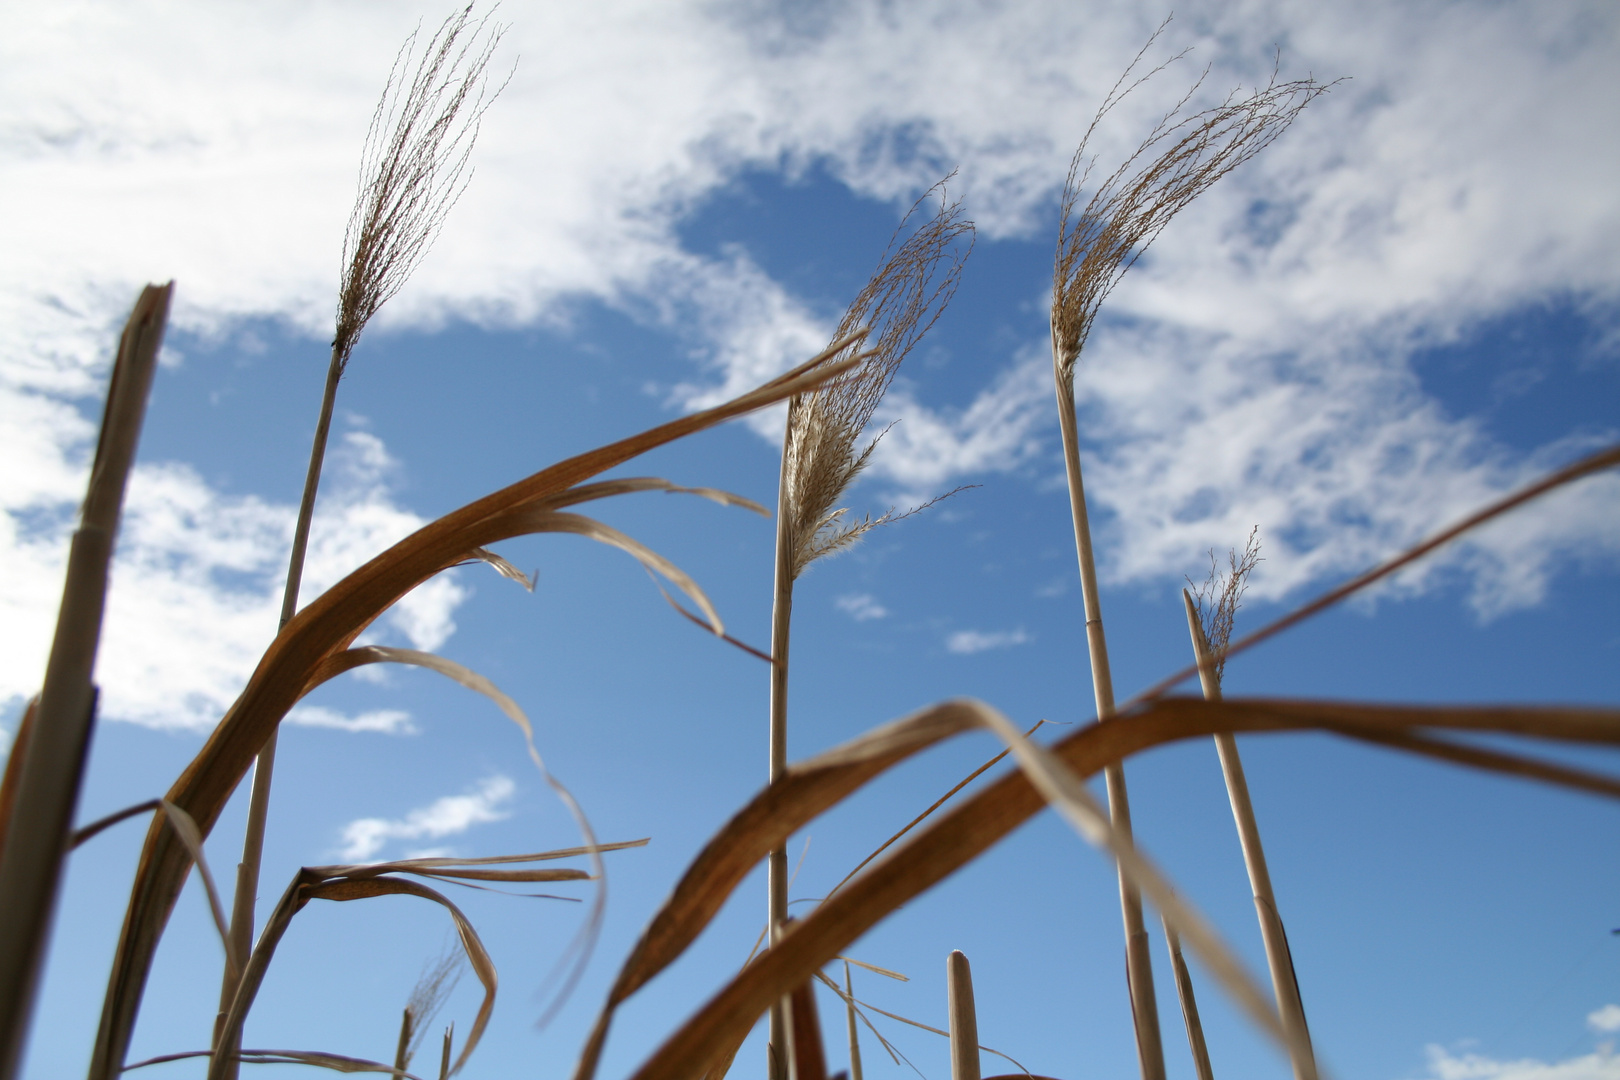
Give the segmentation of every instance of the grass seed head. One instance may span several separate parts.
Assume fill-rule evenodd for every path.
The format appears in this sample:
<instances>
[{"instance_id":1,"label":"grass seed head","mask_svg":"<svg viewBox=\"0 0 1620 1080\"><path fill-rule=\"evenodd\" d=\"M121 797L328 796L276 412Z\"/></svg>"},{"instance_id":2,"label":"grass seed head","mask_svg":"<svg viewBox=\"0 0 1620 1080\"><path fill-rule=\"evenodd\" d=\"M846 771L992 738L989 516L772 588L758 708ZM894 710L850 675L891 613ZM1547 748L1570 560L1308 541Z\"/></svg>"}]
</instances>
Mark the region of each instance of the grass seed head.
<instances>
[{"instance_id":1,"label":"grass seed head","mask_svg":"<svg viewBox=\"0 0 1620 1080\"><path fill-rule=\"evenodd\" d=\"M1163 116L1139 146L1093 193L1082 210L1079 199L1097 161L1087 155L1088 144L1101 121L1127 94L1185 54L1180 54L1132 81L1131 75L1158 36L1156 32L1112 89L1089 126L1071 162L1061 202L1059 237L1055 257L1051 329L1060 386L1072 394L1074 367L1102 301L1175 215L1219 179L1273 142L1311 101L1331 87L1310 78L1279 83L1274 72L1270 83L1246 96L1234 91L1220 105L1187 114L1184 108L1203 83L1202 75L1183 98Z\"/></svg>"},{"instance_id":2,"label":"grass seed head","mask_svg":"<svg viewBox=\"0 0 1620 1080\"><path fill-rule=\"evenodd\" d=\"M345 231L342 278L332 351L340 373L368 321L404 284L432 246L446 218L472 176L468 163L483 115L506 84L491 88L487 78L488 66L505 28L490 24L489 14L473 23L471 5L448 17L417 54L418 29L407 39L395 61L368 130L362 156L358 197Z\"/></svg>"},{"instance_id":3,"label":"grass seed head","mask_svg":"<svg viewBox=\"0 0 1620 1080\"><path fill-rule=\"evenodd\" d=\"M866 326L871 332L860 346L868 349L861 363L846 375L791 402L784 449L783 525L790 530L793 579L817 558L846 549L868 530L899 518L894 513L850 522L846 510L834 506L868 463L882 433L858 450L857 445L903 359L936 321L953 296L974 238L974 225L963 217L961 203L948 201L945 178L917 201L896 230L878 270L850 305L833 337L836 341ZM913 225L936 196L939 209L920 223Z\"/></svg>"}]
</instances>

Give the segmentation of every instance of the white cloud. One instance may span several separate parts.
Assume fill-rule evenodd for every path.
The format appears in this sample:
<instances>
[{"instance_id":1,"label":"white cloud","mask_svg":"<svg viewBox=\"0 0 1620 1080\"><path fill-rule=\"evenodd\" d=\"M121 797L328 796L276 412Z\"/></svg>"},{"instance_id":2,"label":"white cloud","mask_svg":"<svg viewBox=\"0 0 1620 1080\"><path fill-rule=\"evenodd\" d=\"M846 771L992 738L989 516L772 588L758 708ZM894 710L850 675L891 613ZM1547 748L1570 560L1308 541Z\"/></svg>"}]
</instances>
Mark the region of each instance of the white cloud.
<instances>
[{"instance_id":1,"label":"white cloud","mask_svg":"<svg viewBox=\"0 0 1620 1080\"><path fill-rule=\"evenodd\" d=\"M1620 106L1620 10L1601 2L1484 8L1390 0L1347 7L1288 0L1230 0L1171 25L1165 47L1198 46L1196 58L1126 101L1094 144L1104 164L1117 161L1202 62L1211 97L1268 75L1272 42L1284 40L1283 71L1355 76L1309 110L1286 137L1183 214L1114 294L1081 368L1089 465L1106 573L1118 580L1175 577L1260 523L1268 547L1255 594L1271 596L1366 564L1567 455L1571 445L1515 453L1426 398L1409 365L1414 348L1457 339L1490 318L1559 300L1619 328L1620 144L1597 137ZM1044 237L1070 150L1102 94L1152 27L1135 5L835 5L788 28L775 7L619 0L588 5L506 3L518 73L485 122L474 183L427 262L379 323L431 325L451 315L496 324L568 320L571 303L592 297L684 335L705 377L670 373L675 399L689 406L753 383L824 344L833 317L796 298L739 250L703 257L680 247L679 219L747 168L825 168L861 194L903 204L952 166L984 237ZM80 1L10 7L0 21L0 182L26 213L0 216L0 549L0 644L15 646L0 696L29 693L41 667L66 534L92 432L75 402L96 395L116 322L141 281L179 278L176 325L207 333L243 316L276 316L316 336L327 332L337 253L364 127L398 41L437 5L194 7ZM103 668L109 714L161 725L202 726L217 716L273 628L276 550L288 529L288 507L221 496L178 465L141 470L113 598ZM988 358L980 393L961 409L937 404L922 380L897 386L884 415L903 419L881 446L872 475L925 496L960 477L1052 464L1051 405L1041 341ZM1461 577L1482 614L1536 602L1559 565L1618 553L1610 518L1620 481L1608 476L1495 527L1404 588ZM311 591L414 521L370 482L321 525ZM401 603L392 628L427 648L448 636L461 588L442 578ZM779 419L755 417L757 430L778 438Z\"/></svg>"},{"instance_id":2,"label":"white cloud","mask_svg":"<svg viewBox=\"0 0 1620 1080\"><path fill-rule=\"evenodd\" d=\"M286 715L286 722L294 725L326 728L354 732L372 732L386 734L412 734L416 731L409 713L399 710L371 710L351 717L337 711L319 706L297 706Z\"/></svg>"},{"instance_id":3,"label":"white cloud","mask_svg":"<svg viewBox=\"0 0 1620 1080\"><path fill-rule=\"evenodd\" d=\"M884 618L890 612L870 594L845 594L835 599L835 607L851 616L855 621L860 622Z\"/></svg>"},{"instance_id":4,"label":"white cloud","mask_svg":"<svg viewBox=\"0 0 1620 1080\"><path fill-rule=\"evenodd\" d=\"M295 509L254 498L221 495L186 466L160 463L134 471L118 545L97 672L103 716L162 728L209 729L231 703L274 634ZM0 552L0 644L14 660L0 675L0 699L18 700L37 691L56 616L69 531L85 478L67 465L83 453L82 443L41 437L34 450L63 464L60 484L28 491L0 491ZM350 432L334 444L325 490L315 518L303 592L304 602L424 521L393 503L384 480L391 463L381 443L368 433ZM451 613L467 594L451 572L412 592L384 617L373 637L402 639L417 648L435 649L455 630ZM19 400L0 386L0 411Z\"/></svg>"},{"instance_id":5,"label":"white cloud","mask_svg":"<svg viewBox=\"0 0 1620 1080\"><path fill-rule=\"evenodd\" d=\"M1612 1003L1605 1005L1601 1008L1594 1011L1587 1016L1587 1024L1595 1031L1602 1033L1609 1033L1620 1032L1620 1006Z\"/></svg>"},{"instance_id":6,"label":"white cloud","mask_svg":"<svg viewBox=\"0 0 1620 1080\"><path fill-rule=\"evenodd\" d=\"M1008 648L1026 643L1033 639L1021 628L1010 631L985 632L974 630L959 631L949 635L946 641L946 649L953 653L967 655L989 650Z\"/></svg>"},{"instance_id":7,"label":"white cloud","mask_svg":"<svg viewBox=\"0 0 1620 1080\"><path fill-rule=\"evenodd\" d=\"M1429 1076L1435 1080L1620 1080L1620 1060L1607 1050L1602 1049L1592 1054L1553 1063L1545 1063L1531 1059L1500 1061L1476 1054L1453 1055L1442 1047L1430 1045L1427 1049L1429 1060Z\"/></svg>"},{"instance_id":8,"label":"white cloud","mask_svg":"<svg viewBox=\"0 0 1620 1080\"><path fill-rule=\"evenodd\" d=\"M440 798L428 806L412 810L402 819L362 818L348 823L343 830L343 846L339 857L347 862L358 862L372 859L391 840L437 839L463 833L475 825L503 820L511 814L501 807L511 799L517 788L510 778L497 775L481 781L472 793Z\"/></svg>"}]
</instances>

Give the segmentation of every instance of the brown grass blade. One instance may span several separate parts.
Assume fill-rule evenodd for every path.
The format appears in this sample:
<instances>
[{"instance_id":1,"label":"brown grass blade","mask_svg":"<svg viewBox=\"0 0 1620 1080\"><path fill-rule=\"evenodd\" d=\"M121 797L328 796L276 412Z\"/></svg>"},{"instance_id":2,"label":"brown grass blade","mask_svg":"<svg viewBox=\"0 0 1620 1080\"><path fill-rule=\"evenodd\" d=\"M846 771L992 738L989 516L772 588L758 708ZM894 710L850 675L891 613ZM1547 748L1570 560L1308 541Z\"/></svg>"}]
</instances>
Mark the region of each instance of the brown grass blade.
<instances>
[{"instance_id":1,"label":"brown grass blade","mask_svg":"<svg viewBox=\"0 0 1620 1080\"><path fill-rule=\"evenodd\" d=\"M77 829L70 835L69 849L75 849L103 831L133 817L159 809L162 803L161 799L152 799L114 812Z\"/></svg>"},{"instance_id":2,"label":"brown grass blade","mask_svg":"<svg viewBox=\"0 0 1620 1080\"><path fill-rule=\"evenodd\" d=\"M485 995L462 1049L450 1071L452 1076L462 1069L480 1041L493 1009L499 979L492 960L471 924L457 906L442 894L424 885L404 879L392 878L333 881L309 889L309 897L339 901L347 901L385 895L411 895L440 904L452 917L472 970L484 988Z\"/></svg>"},{"instance_id":3,"label":"brown grass blade","mask_svg":"<svg viewBox=\"0 0 1620 1080\"><path fill-rule=\"evenodd\" d=\"M194 820L184 810L167 800L159 800L159 807L165 815L169 824L186 848L197 868L207 896L213 918L220 935L230 970L239 973L242 969L243 958L237 952L229 930L229 926L220 897L207 861L201 834Z\"/></svg>"},{"instance_id":4,"label":"brown grass blade","mask_svg":"<svg viewBox=\"0 0 1620 1080\"><path fill-rule=\"evenodd\" d=\"M861 359L839 355L864 337L864 331L846 336L806 363L723 405L679 418L649 430L567 460L476 501L424 527L358 569L301 610L271 644L243 692L168 794L170 801L188 811L206 836L259 749L329 659L343 652L368 625L412 589L444 569L464 561L468 552L505 538L490 524L514 507L562 493L600 473L661 445L812 389L854 367ZM124 1058L155 948L184 878L190 858L160 830L149 830L116 952L90 1072L91 1080L113 1080Z\"/></svg>"},{"instance_id":5,"label":"brown grass blade","mask_svg":"<svg viewBox=\"0 0 1620 1080\"><path fill-rule=\"evenodd\" d=\"M422 1080L412 1073L372 1060L318 1051L244 1049L237 1053L237 1061L255 1064L302 1064L345 1073L375 1072L395 1075L406 1080ZM125 1066L125 1071L194 1058L213 1057L214 1052L209 1050L167 1054L147 1059Z\"/></svg>"},{"instance_id":6,"label":"brown grass blade","mask_svg":"<svg viewBox=\"0 0 1620 1080\"><path fill-rule=\"evenodd\" d=\"M474 562L482 562L492 567L503 577L516 582L532 594L535 584L534 578L519 569L508 560L496 553L482 547L476 547L469 552L466 562L458 565Z\"/></svg>"},{"instance_id":7,"label":"brown grass blade","mask_svg":"<svg viewBox=\"0 0 1620 1080\"><path fill-rule=\"evenodd\" d=\"M451 1072L459 1071L478 1044L492 1011L498 982L492 959L465 915L450 900L430 887L402 878L325 879L311 868L302 868L271 915L239 983L237 993L215 1043L226 1047L239 1040L245 1019L252 1006L274 953L294 917L311 899L324 899L342 902L384 895L411 895L440 904L450 914L470 965L486 991L472 1030ZM229 1071L229 1062L220 1057L210 1062L209 1079L215 1080Z\"/></svg>"},{"instance_id":8,"label":"brown grass blade","mask_svg":"<svg viewBox=\"0 0 1620 1080\"><path fill-rule=\"evenodd\" d=\"M37 695L28 701L12 742L4 771L0 775L0 856L3 856L4 840L8 829L17 789L21 776L21 764L26 755L26 748L32 732L39 699Z\"/></svg>"},{"instance_id":9,"label":"brown grass blade","mask_svg":"<svg viewBox=\"0 0 1620 1080\"><path fill-rule=\"evenodd\" d=\"M790 997L790 1010L793 1036L794 1080L827 1080L826 1061L819 1016L815 1001L813 983L806 981L795 988Z\"/></svg>"},{"instance_id":10,"label":"brown grass blade","mask_svg":"<svg viewBox=\"0 0 1620 1080\"><path fill-rule=\"evenodd\" d=\"M910 982L909 977L898 972L845 956L839 956L834 958L901 982Z\"/></svg>"},{"instance_id":11,"label":"brown grass blade","mask_svg":"<svg viewBox=\"0 0 1620 1080\"><path fill-rule=\"evenodd\" d=\"M721 990L635 1074L635 1080L667 1080L705 1068L713 1050L753 1023L767 1005L838 954L880 920L982 853L1047 804L1026 773L1008 775L947 813L828 900ZM613 1006L679 954L735 886L729 863L740 860L744 874L774 843L902 757L970 725L960 703L946 703L801 764L743 809L699 856L626 963L575 1077L589 1077ZM1224 731L1285 731L1352 727L1376 730L1433 727L1513 733L1605 744L1620 743L1620 710L1520 707L1373 706L1328 702L1228 701L1216 704L1178 697L1133 709L1129 722L1091 724L1062 739L1049 752L1078 775L1091 775L1107 764L1158 745Z\"/></svg>"},{"instance_id":12,"label":"brown grass blade","mask_svg":"<svg viewBox=\"0 0 1620 1080\"><path fill-rule=\"evenodd\" d=\"M668 560L627 535L588 516L525 507L511 514L514 526L520 523L524 533L563 532L583 536L620 549L631 555L650 571L662 575L686 595L702 610L716 635L724 635L724 626L717 612L700 586L683 571Z\"/></svg>"},{"instance_id":13,"label":"brown grass blade","mask_svg":"<svg viewBox=\"0 0 1620 1080\"><path fill-rule=\"evenodd\" d=\"M649 837L636 840L577 847L527 854L478 857L440 856L400 860L390 862L312 867L314 871L328 877L360 877L391 872L432 873L454 868L548 861L647 846Z\"/></svg>"}]
</instances>

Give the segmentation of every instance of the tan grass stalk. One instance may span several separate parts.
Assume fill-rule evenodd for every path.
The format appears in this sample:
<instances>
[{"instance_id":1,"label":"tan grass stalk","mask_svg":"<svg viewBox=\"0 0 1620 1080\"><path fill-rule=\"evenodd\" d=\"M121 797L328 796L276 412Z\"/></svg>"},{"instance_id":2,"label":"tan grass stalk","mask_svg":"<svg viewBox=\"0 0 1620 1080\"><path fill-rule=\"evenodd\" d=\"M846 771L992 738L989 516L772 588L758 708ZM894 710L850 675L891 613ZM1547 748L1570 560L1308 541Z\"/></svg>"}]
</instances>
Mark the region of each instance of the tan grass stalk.
<instances>
[{"instance_id":1,"label":"tan grass stalk","mask_svg":"<svg viewBox=\"0 0 1620 1080\"><path fill-rule=\"evenodd\" d=\"M798 923L778 948L762 954L713 998L634 1075L635 1080L668 1080L701 1072L719 1049L750 1027L770 1003L826 963L881 920L995 844L1047 804L1036 772L1013 772L950 811ZM574 1076L590 1078L615 1006L682 954L766 850L900 760L980 722L993 709L958 701L935 707L792 767L786 776L741 810L703 849L627 959ZM1206 701L1178 698L1153 702L1129 713L1129 723L1094 723L1066 737L1046 752L1078 776L1092 775L1108 763L1157 746L1223 731L1402 731L1437 728L1514 734L1603 745L1620 745L1620 710L1540 707L1415 706L1286 701ZM1249 981L1238 1001L1263 1030L1285 1037L1267 996ZM1184 910L1173 920L1219 980L1214 954L1189 933ZM1170 894L1165 909L1183 908ZM1092 823L1107 828L1100 812Z\"/></svg>"},{"instance_id":2,"label":"tan grass stalk","mask_svg":"<svg viewBox=\"0 0 1620 1080\"><path fill-rule=\"evenodd\" d=\"M0 1077L10 1080L20 1068L44 957L50 937L60 878L94 723L97 690L92 682L113 556L128 479L135 456L173 290L173 282L144 288L122 333L112 371L100 433L78 526L72 537L59 616L33 721L7 763L8 788L4 835L0 837L0 911L4 911L5 931L0 936Z\"/></svg>"},{"instance_id":3,"label":"tan grass stalk","mask_svg":"<svg viewBox=\"0 0 1620 1080\"><path fill-rule=\"evenodd\" d=\"M1194 1064L1195 1074L1199 1080L1213 1080L1213 1072L1190 973L1183 954L1179 935L1167 921L1163 926L1175 983Z\"/></svg>"},{"instance_id":4,"label":"tan grass stalk","mask_svg":"<svg viewBox=\"0 0 1620 1080\"><path fill-rule=\"evenodd\" d=\"M472 551L525 532L526 512L575 501L570 490L611 468L659 446L806 391L853 368L855 358L834 359L836 351L811 358L805 364L724 405L673 419L662 425L558 463L434 521L371 560L303 608L270 645L242 693L168 794L169 800L192 815L205 837L261 747L288 711L318 681L354 666L352 641L398 599L443 570L464 562ZM189 858L165 830L149 829L113 962L90 1074L94 1080L114 1080L124 1059L152 957L189 866Z\"/></svg>"},{"instance_id":5,"label":"tan grass stalk","mask_svg":"<svg viewBox=\"0 0 1620 1080\"><path fill-rule=\"evenodd\" d=\"M870 1029L882 1039L876 1028L860 1013L860 1009L867 1009L887 1018L931 1033L949 1040L951 1036L949 1031L934 1027L883 1009L849 995L822 972L818 972L816 978L844 1001L857 1007L857 1013ZM982 1053L988 1053L1002 1058L1021 1070L1020 1075L1032 1076L1024 1066L1011 1056L981 1043L977 1049ZM901 1059L894 1048L885 1041L884 1045L898 1065Z\"/></svg>"},{"instance_id":6,"label":"tan grass stalk","mask_svg":"<svg viewBox=\"0 0 1620 1080\"><path fill-rule=\"evenodd\" d=\"M342 275L329 365L293 538L279 624L284 628L296 612L309 535L339 381L368 322L402 287L425 256L470 178L468 162L482 116L504 86L489 90L485 72L504 29L490 26L488 14L470 28L472 4L445 20L416 57L417 30L398 52L370 126L362 153L359 193L345 232ZM250 949L277 742L274 730L261 750L255 767L233 906L232 935L240 954ZM227 969L221 982L221 1017L235 993L235 974Z\"/></svg>"},{"instance_id":7,"label":"tan grass stalk","mask_svg":"<svg viewBox=\"0 0 1620 1080\"><path fill-rule=\"evenodd\" d=\"M1136 151L1095 190L1082 210L1079 201L1095 162L1085 151L1099 123L1142 79L1127 83L1157 31L1105 99L1073 157L1062 199L1054 274L1051 331L1054 379L1083 597L1088 647L1098 718L1108 719L1115 709L1081 469L1074 389L1076 365L1102 301L1174 216L1222 176L1269 145L1324 87L1310 79L1270 85L1244 98L1234 94L1217 107L1187 114L1182 111L1198 85L1152 129ZM1164 1080L1165 1069L1141 899L1123 878L1120 885L1127 972L1141 1073L1145 1080ZM1110 809L1117 829L1128 838L1132 828L1123 768L1112 766L1105 770Z\"/></svg>"},{"instance_id":8,"label":"tan grass stalk","mask_svg":"<svg viewBox=\"0 0 1620 1080\"><path fill-rule=\"evenodd\" d=\"M845 959L843 963L844 984L850 1069L850 1080L863 1080L863 1075L858 1033L857 1012L852 985L852 975L849 961Z\"/></svg>"},{"instance_id":9,"label":"tan grass stalk","mask_svg":"<svg viewBox=\"0 0 1620 1080\"><path fill-rule=\"evenodd\" d=\"M948 1005L952 1071L952 1080L980 1080L981 1075L977 1023L970 965L964 953L954 949L948 956L947 975Z\"/></svg>"},{"instance_id":10,"label":"tan grass stalk","mask_svg":"<svg viewBox=\"0 0 1620 1080\"><path fill-rule=\"evenodd\" d=\"M1235 737L1228 733L1216 733L1214 740L1240 841L1278 1010L1301 1053L1292 1065L1296 1080L1316 1080L1316 1066L1302 999L1281 916L1277 906L1256 817ZM1252 530L1243 555L1231 552L1228 572L1220 573L1211 554L1211 573L1196 599L1186 588L1182 593L1204 698L1219 701L1228 647L1248 576L1259 561L1258 528Z\"/></svg>"},{"instance_id":11,"label":"tan grass stalk","mask_svg":"<svg viewBox=\"0 0 1620 1080\"><path fill-rule=\"evenodd\" d=\"M914 204L892 238L878 269L847 309L833 338L837 343L865 331L868 348L859 366L842 378L789 402L780 475L773 587L768 777L775 782L787 765L787 691L794 582L814 560L850 548L865 532L908 515L891 512L878 518L848 519L847 510L836 506L870 460L882 433L859 449L859 443L903 359L940 316L955 291L974 236L972 223L963 219L960 203L947 202L943 180ZM767 858L768 926L772 946L779 940L788 905L786 847L772 852ZM786 1019L781 1006L771 1008L767 1056L768 1080L784 1080ZM940 209L908 234L908 226L937 192Z\"/></svg>"}]
</instances>

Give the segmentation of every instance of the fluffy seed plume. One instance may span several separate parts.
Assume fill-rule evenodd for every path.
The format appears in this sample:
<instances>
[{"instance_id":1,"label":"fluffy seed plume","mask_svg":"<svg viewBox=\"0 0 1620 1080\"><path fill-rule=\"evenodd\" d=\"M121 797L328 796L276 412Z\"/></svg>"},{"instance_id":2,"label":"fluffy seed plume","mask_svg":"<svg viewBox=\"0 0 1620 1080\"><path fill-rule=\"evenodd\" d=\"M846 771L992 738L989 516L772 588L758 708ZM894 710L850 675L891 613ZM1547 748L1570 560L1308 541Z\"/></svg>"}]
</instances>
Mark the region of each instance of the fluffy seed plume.
<instances>
[{"instance_id":1,"label":"fluffy seed plume","mask_svg":"<svg viewBox=\"0 0 1620 1080\"><path fill-rule=\"evenodd\" d=\"M848 521L846 509L833 508L869 460L882 432L859 451L856 446L903 359L935 322L953 296L974 239L974 223L963 218L961 203L947 201L946 178L917 201L893 236L880 267L847 310L833 338L835 342L865 327L871 331L864 342L851 346L869 348L862 363L845 376L791 402L786 432L781 506L794 580L815 559L850 547L863 533L908 514ZM919 225L912 224L937 196L938 210Z\"/></svg>"},{"instance_id":2,"label":"fluffy seed plume","mask_svg":"<svg viewBox=\"0 0 1620 1080\"><path fill-rule=\"evenodd\" d=\"M1194 588L1192 595L1207 644L1214 661L1215 684L1219 685L1222 678L1236 613L1247 588L1249 575L1261 560L1258 525L1252 529L1241 557L1235 549L1229 550L1229 568L1225 571L1220 570L1213 549L1210 553L1210 571L1204 583Z\"/></svg>"},{"instance_id":3,"label":"fluffy seed plume","mask_svg":"<svg viewBox=\"0 0 1620 1080\"><path fill-rule=\"evenodd\" d=\"M332 351L340 374L368 321L404 284L432 246L445 219L470 180L469 158L483 115L506 84L491 88L486 77L488 64L506 28L490 24L489 14L473 23L472 4L446 19L418 53L419 30L412 33L398 53L369 128L362 156L358 196L345 232L342 279Z\"/></svg>"},{"instance_id":4,"label":"fluffy seed plume","mask_svg":"<svg viewBox=\"0 0 1620 1080\"><path fill-rule=\"evenodd\" d=\"M1235 91L1219 106L1184 115L1183 109L1202 84L1202 77L1160 121L1127 160L1096 189L1082 211L1076 208L1096 161L1087 155L1088 143L1101 121L1127 94L1180 56L1136 79L1130 76L1158 35L1157 31L1112 89L1092 121L1073 158L1063 194L1055 264L1051 326L1059 385L1072 395L1074 367L1102 301L1174 216L1211 185L1274 141L1311 101L1331 87L1309 78L1279 83L1274 73L1268 85L1245 97Z\"/></svg>"}]
</instances>

